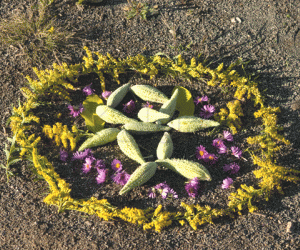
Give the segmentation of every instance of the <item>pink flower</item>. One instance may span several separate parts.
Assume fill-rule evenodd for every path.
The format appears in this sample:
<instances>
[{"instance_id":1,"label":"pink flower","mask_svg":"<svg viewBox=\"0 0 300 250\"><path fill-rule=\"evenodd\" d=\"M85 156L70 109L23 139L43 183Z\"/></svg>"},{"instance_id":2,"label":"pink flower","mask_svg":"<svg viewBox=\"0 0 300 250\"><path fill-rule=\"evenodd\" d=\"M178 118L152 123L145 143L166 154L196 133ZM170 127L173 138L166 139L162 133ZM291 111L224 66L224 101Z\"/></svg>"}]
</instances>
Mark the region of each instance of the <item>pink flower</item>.
<instances>
[{"instance_id":1,"label":"pink flower","mask_svg":"<svg viewBox=\"0 0 300 250\"><path fill-rule=\"evenodd\" d=\"M199 95L194 101L194 102L197 106L199 103L206 102L208 101L208 97L206 96L199 97Z\"/></svg>"},{"instance_id":2,"label":"pink flower","mask_svg":"<svg viewBox=\"0 0 300 250\"><path fill-rule=\"evenodd\" d=\"M135 102L132 100L129 101L129 102L123 105L124 107L123 106L123 111L127 113L132 113L135 108Z\"/></svg>"},{"instance_id":3,"label":"pink flower","mask_svg":"<svg viewBox=\"0 0 300 250\"><path fill-rule=\"evenodd\" d=\"M72 159L71 159L72 161L77 160L83 160L88 156L93 156L91 149L84 149L86 150L79 152L80 151L76 151L73 155Z\"/></svg>"},{"instance_id":4,"label":"pink flower","mask_svg":"<svg viewBox=\"0 0 300 250\"><path fill-rule=\"evenodd\" d=\"M221 139L217 138L212 141L212 145L217 148L218 148L222 145L224 145L224 143Z\"/></svg>"},{"instance_id":5,"label":"pink flower","mask_svg":"<svg viewBox=\"0 0 300 250\"><path fill-rule=\"evenodd\" d=\"M64 150L60 150L60 160L66 162L66 161L68 157L68 153Z\"/></svg>"},{"instance_id":6,"label":"pink flower","mask_svg":"<svg viewBox=\"0 0 300 250\"><path fill-rule=\"evenodd\" d=\"M160 193L163 199L166 199L168 197L178 198L178 196L176 192L171 188L169 186L166 182L165 180L165 182L158 184L152 188L152 191L153 193L156 188Z\"/></svg>"},{"instance_id":7,"label":"pink flower","mask_svg":"<svg viewBox=\"0 0 300 250\"><path fill-rule=\"evenodd\" d=\"M154 105L151 105L147 100L146 104L141 105L145 108L151 108L152 110L153 106Z\"/></svg>"},{"instance_id":8,"label":"pink flower","mask_svg":"<svg viewBox=\"0 0 300 250\"><path fill-rule=\"evenodd\" d=\"M202 109L201 108L200 116L206 119L211 117L215 111L215 107L211 105L204 105Z\"/></svg>"},{"instance_id":9,"label":"pink flower","mask_svg":"<svg viewBox=\"0 0 300 250\"><path fill-rule=\"evenodd\" d=\"M116 159L114 159L111 164L112 169L117 172L117 171L121 171L123 166L122 165L121 161L120 161Z\"/></svg>"},{"instance_id":10,"label":"pink flower","mask_svg":"<svg viewBox=\"0 0 300 250\"><path fill-rule=\"evenodd\" d=\"M100 184L105 182L106 177L107 169L98 169L97 167L98 176L97 174L96 180L97 184Z\"/></svg>"},{"instance_id":11,"label":"pink flower","mask_svg":"<svg viewBox=\"0 0 300 250\"><path fill-rule=\"evenodd\" d=\"M68 105L68 109L70 110L70 115L73 115L73 117L76 117L83 112L84 108L82 104L80 103L79 107L78 108L74 107L76 106Z\"/></svg>"},{"instance_id":12,"label":"pink flower","mask_svg":"<svg viewBox=\"0 0 300 250\"><path fill-rule=\"evenodd\" d=\"M240 159L242 155L242 150L239 148L235 146L232 146L231 148L232 156L233 154L236 158Z\"/></svg>"},{"instance_id":13,"label":"pink flower","mask_svg":"<svg viewBox=\"0 0 300 250\"><path fill-rule=\"evenodd\" d=\"M230 171L230 174L235 174L240 170L240 166L236 163L232 163L224 165L223 170L226 172Z\"/></svg>"},{"instance_id":14,"label":"pink flower","mask_svg":"<svg viewBox=\"0 0 300 250\"><path fill-rule=\"evenodd\" d=\"M110 91L105 91L101 94L104 99L107 100L109 96L110 96L112 92Z\"/></svg>"},{"instance_id":15,"label":"pink flower","mask_svg":"<svg viewBox=\"0 0 300 250\"><path fill-rule=\"evenodd\" d=\"M206 162L209 162L211 164L215 164L218 159L216 155L214 154L208 153L204 156L203 160Z\"/></svg>"},{"instance_id":16,"label":"pink flower","mask_svg":"<svg viewBox=\"0 0 300 250\"><path fill-rule=\"evenodd\" d=\"M227 177L227 178L223 180L223 183L221 187L223 188L221 189L228 189L233 182L233 180L231 178Z\"/></svg>"},{"instance_id":17,"label":"pink flower","mask_svg":"<svg viewBox=\"0 0 300 250\"><path fill-rule=\"evenodd\" d=\"M224 129L223 134L223 136L225 140L229 141L233 141L233 137L231 133L229 131L225 131Z\"/></svg>"},{"instance_id":18,"label":"pink flower","mask_svg":"<svg viewBox=\"0 0 300 250\"><path fill-rule=\"evenodd\" d=\"M205 155L208 153L205 148L204 146L200 145L198 148L197 146L196 157L199 161L200 159L204 159Z\"/></svg>"},{"instance_id":19,"label":"pink flower","mask_svg":"<svg viewBox=\"0 0 300 250\"><path fill-rule=\"evenodd\" d=\"M225 144L223 144L217 149L219 154L226 154L228 151L227 146L226 148Z\"/></svg>"},{"instance_id":20,"label":"pink flower","mask_svg":"<svg viewBox=\"0 0 300 250\"><path fill-rule=\"evenodd\" d=\"M92 95L93 94L95 90L93 89L91 89L92 82L91 84L83 88L83 93L88 96L88 95Z\"/></svg>"},{"instance_id":21,"label":"pink flower","mask_svg":"<svg viewBox=\"0 0 300 250\"><path fill-rule=\"evenodd\" d=\"M100 169L104 169L106 166L105 167L105 163L102 159L98 159L96 162L95 167L98 169L96 170Z\"/></svg>"},{"instance_id":22,"label":"pink flower","mask_svg":"<svg viewBox=\"0 0 300 250\"><path fill-rule=\"evenodd\" d=\"M91 170L92 166L93 161L94 163L95 158L93 157L88 157L85 159L85 163L83 165L82 171L85 173L87 173Z\"/></svg>"},{"instance_id":23,"label":"pink flower","mask_svg":"<svg viewBox=\"0 0 300 250\"><path fill-rule=\"evenodd\" d=\"M187 191L189 196L194 198L198 195L199 183L199 179L196 177L192 179L185 185L186 192Z\"/></svg>"},{"instance_id":24,"label":"pink flower","mask_svg":"<svg viewBox=\"0 0 300 250\"><path fill-rule=\"evenodd\" d=\"M130 175L124 170L122 171L117 171L112 177L113 181L118 184L123 185L125 185L128 181L130 179Z\"/></svg>"}]
</instances>

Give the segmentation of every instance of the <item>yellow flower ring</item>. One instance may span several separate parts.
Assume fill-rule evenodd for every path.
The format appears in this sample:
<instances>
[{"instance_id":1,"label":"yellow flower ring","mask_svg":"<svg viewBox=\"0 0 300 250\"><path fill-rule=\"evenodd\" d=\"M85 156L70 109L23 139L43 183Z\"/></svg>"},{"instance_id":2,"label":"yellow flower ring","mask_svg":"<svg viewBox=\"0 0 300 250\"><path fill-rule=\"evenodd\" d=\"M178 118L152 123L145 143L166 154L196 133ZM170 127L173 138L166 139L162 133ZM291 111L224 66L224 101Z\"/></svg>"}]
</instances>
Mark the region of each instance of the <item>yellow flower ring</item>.
<instances>
[{"instance_id":1,"label":"yellow flower ring","mask_svg":"<svg viewBox=\"0 0 300 250\"><path fill-rule=\"evenodd\" d=\"M116 60L109 55L105 56L98 53L94 53L99 59L94 61L92 52L85 47L87 57L83 58L84 62L74 65L68 65L64 63L61 65L53 64L53 69L40 70L34 69L38 80L34 80L27 76L29 86L21 89L27 100L17 108L13 108L13 113L10 119L10 126L17 144L21 150L20 155L32 159L36 171L49 184L50 194L43 200L46 204L58 206L59 211L70 210L75 210L91 214L95 214L104 220L113 220L118 218L131 223L142 225L144 229L154 229L159 232L174 221L178 221L182 225L187 223L196 230L197 226L207 223L213 223L213 219L226 215L230 216L243 210L254 211L258 208L251 203L264 199L268 199L275 189L282 193L281 181L296 182L300 180L296 175L299 171L276 165L272 160L275 153L281 148L280 144L290 144L283 136L277 133L278 128L276 112L279 112L279 108L266 107L255 82L241 76L234 70L232 65L225 70L222 63L215 69L211 69L198 62L193 57L189 65L179 56L174 60L157 55L149 58L139 55ZM259 135L247 138L248 144L256 146L256 150L251 151L252 160L259 168L253 172L254 176L260 180L256 188L243 184L234 192L229 195L228 207L221 209L208 206L192 205L181 202L181 211L173 212L163 211L163 206L159 205L155 208L140 209L133 207L119 208L110 204L106 199L99 200L94 197L87 199L75 199L70 196L70 185L56 173L52 164L45 155L41 154L39 148L41 138L32 133L33 124L41 127L43 133L54 140L56 144L74 150L77 142L81 135L75 125L70 132L65 124L57 123L52 127L46 124L40 124L42 119L32 112L39 104L42 98L59 98L60 100L71 101L68 91L74 90L74 86L69 82L77 82L80 75L95 73L99 76L102 90L105 91L105 76L109 75L119 84L119 74L132 70L143 75L148 75L151 79L158 75L180 76L189 79L199 80L206 76L208 85L235 89L234 95L235 101L228 102L225 108L221 108L219 113L215 114L215 120L230 128L233 135L241 129L242 123L240 117L242 115L241 100L248 99L254 103L254 118L262 122L263 131Z\"/></svg>"}]
</instances>

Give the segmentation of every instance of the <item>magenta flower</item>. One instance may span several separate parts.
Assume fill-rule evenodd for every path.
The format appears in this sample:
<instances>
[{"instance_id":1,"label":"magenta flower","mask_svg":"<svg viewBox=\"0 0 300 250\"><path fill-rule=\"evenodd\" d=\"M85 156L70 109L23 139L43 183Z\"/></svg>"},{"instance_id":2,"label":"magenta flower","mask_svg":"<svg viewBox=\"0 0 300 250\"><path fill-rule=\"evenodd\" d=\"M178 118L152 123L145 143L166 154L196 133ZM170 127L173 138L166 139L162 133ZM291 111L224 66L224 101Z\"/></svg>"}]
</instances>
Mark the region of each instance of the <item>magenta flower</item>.
<instances>
[{"instance_id":1,"label":"magenta flower","mask_svg":"<svg viewBox=\"0 0 300 250\"><path fill-rule=\"evenodd\" d=\"M85 159L85 163L83 165L82 171L85 173L87 173L91 170L92 166L93 161L94 163L95 158L93 157L88 157Z\"/></svg>"},{"instance_id":2,"label":"magenta flower","mask_svg":"<svg viewBox=\"0 0 300 250\"><path fill-rule=\"evenodd\" d=\"M112 92L110 91L103 91L105 92L101 92L103 93L101 94L104 99L107 100L109 96L110 96Z\"/></svg>"},{"instance_id":3,"label":"magenta flower","mask_svg":"<svg viewBox=\"0 0 300 250\"><path fill-rule=\"evenodd\" d=\"M206 102L209 100L207 96L198 97L200 96L198 96L194 101L194 102L197 106L199 103Z\"/></svg>"},{"instance_id":4,"label":"magenta flower","mask_svg":"<svg viewBox=\"0 0 300 250\"><path fill-rule=\"evenodd\" d=\"M206 119L211 117L215 111L215 107L211 105L204 105L202 109L201 108L200 116Z\"/></svg>"},{"instance_id":5,"label":"magenta flower","mask_svg":"<svg viewBox=\"0 0 300 250\"><path fill-rule=\"evenodd\" d=\"M204 159L205 155L208 153L205 148L204 146L200 145L198 148L197 146L196 157L199 161L200 159Z\"/></svg>"},{"instance_id":6,"label":"magenta flower","mask_svg":"<svg viewBox=\"0 0 300 250\"><path fill-rule=\"evenodd\" d=\"M98 176L97 174L96 180L97 184L101 184L105 182L106 177L107 169L98 169L97 167Z\"/></svg>"},{"instance_id":7,"label":"magenta flower","mask_svg":"<svg viewBox=\"0 0 300 250\"><path fill-rule=\"evenodd\" d=\"M218 154L226 154L228 151L227 146L226 148L225 144L221 145L217 150L218 150Z\"/></svg>"},{"instance_id":8,"label":"magenta flower","mask_svg":"<svg viewBox=\"0 0 300 250\"><path fill-rule=\"evenodd\" d=\"M240 166L236 163L229 163L231 164L227 164L223 166L223 170L226 172L230 171L230 174L235 174L240 170Z\"/></svg>"},{"instance_id":9,"label":"magenta flower","mask_svg":"<svg viewBox=\"0 0 300 250\"><path fill-rule=\"evenodd\" d=\"M185 189L190 197L194 197L194 198L198 195L199 183L199 179L196 177L192 179L185 185Z\"/></svg>"},{"instance_id":10,"label":"magenta flower","mask_svg":"<svg viewBox=\"0 0 300 250\"><path fill-rule=\"evenodd\" d=\"M83 88L83 93L88 96L93 94L95 90L91 88L92 82L91 84Z\"/></svg>"},{"instance_id":11,"label":"magenta flower","mask_svg":"<svg viewBox=\"0 0 300 250\"><path fill-rule=\"evenodd\" d=\"M217 148L218 148L223 145L224 145L224 143L221 139L217 138L212 141L212 145Z\"/></svg>"},{"instance_id":12,"label":"magenta flower","mask_svg":"<svg viewBox=\"0 0 300 250\"><path fill-rule=\"evenodd\" d=\"M229 131L225 131L224 129L223 134L223 136L225 140L229 141L233 141L233 137L231 133Z\"/></svg>"},{"instance_id":13,"label":"magenta flower","mask_svg":"<svg viewBox=\"0 0 300 250\"><path fill-rule=\"evenodd\" d=\"M232 156L233 154L236 158L240 159L242 155L242 150L239 148L235 146L232 146L231 148Z\"/></svg>"},{"instance_id":14,"label":"magenta flower","mask_svg":"<svg viewBox=\"0 0 300 250\"><path fill-rule=\"evenodd\" d=\"M223 183L221 187L223 188L221 189L228 189L233 182L233 180L231 178L227 177L227 178L223 180Z\"/></svg>"},{"instance_id":15,"label":"magenta flower","mask_svg":"<svg viewBox=\"0 0 300 250\"><path fill-rule=\"evenodd\" d=\"M66 161L68 157L68 153L64 150L60 150L60 160L66 162Z\"/></svg>"},{"instance_id":16,"label":"magenta flower","mask_svg":"<svg viewBox=\"0 0 300 250\"><path fill-rule=\"evenodd\" d=\"M145 108L151 108L152 110L153 106L154 105L151 105L147 100L146 104L141 105Z\"/></svg>"},{"instance_id":17,"label":"magenta flower","mask_svg":"<svg viewBox=\"0 0 300 250\"><path fill-rule=\"evenodd\" d=\"M148 196L150 198L156 198L157 194L156 196L155 188L151 188L149 191Z\"/></svg>"},{"instance_id":18,"label":"magenta flower","mask_svg":"<svg viewBox=\"0 0 300 250\"><path fill-rule=\"evenodd\" d=\"M86 150L79 152L80 151L76 151L73 155L72 159L71 159L72 161L77 160L83 160L88 156L93 156L91 149L84 149Z\"/></svg>"},{"instance_id":19,"label":"magenta flower","mask_svg":"<svg viewBox=\"0 0 300 250\"><path fill-rule=\"evenodd\" d=\"M120 161L116 159L114 159L111 164L112 169L117 172L117 171L121 171L123 166L122 165L121 161Z\"/></svg>"},{"instance_id":20,"label":"magenta flower","mask_svg":"<svg viewBox=\"0 0 300 250\"><path fill-rule=\"evenodd\" d=\"M178 198L178 196L176 192L171 188L169 186L166 182L165 180L165 182L158 184L153 188L157 189L159 191L163 199L166 199L168 197Z\"/></svg>"},{"instance_id":21,"label":"magenta flower","mask_svg":"<svg viewBox=\"0 0 300 250\"><path fill-rule=\"evenodd\" d=\"M117 171L112 177L113 181L118 184L123 185L125 185L130 178L130 175L124 170L122 171Z\"/></svg>"},{"instance_id":22,"label":"magenta flower","mask_svg":"<svg viewBox=\"0 0 300 250\"><path fill-rule=\"evenodd\" d=\"M135 108L135 102L132 100L131 100L127 103L122 105L125 107L123 107L123 111L127 113L132 113Z\"/></svg>"},{"instance_id":23,"label":"magenta flower","mask_svg":"<svg viewBox=\"0 0 300 250\"><path fill-rule=\"evenodd\" d=\"M207 153L206 156L205 154L203 159L205 162L209 162L211 164L215 164L218 159L216 155L215 154Z\"/></svg>"},{"instance_id":24,"label":"magenta flower","mask_svg":"<svg viewBox=\"0 0 300 250\"><path fill-rule=\"evenodd\" d=\"M101 159L100 159L96 161L95 166L97 169L97 170L99 169L103 169L107 166L105 166L105 162Z\"/></svg>"},{"instance_id":25,"label":"magenta flower","mask_svg":"<svg viewBox=\"0 0 300 250\"><path fill-rule=\"evenodd\" d=\"M82 104L80 103L79 107L78 108L74 107L76 106L68 105L68 109L70 110L70 115L73 115L73 117L76 117L83 112L84 108Z\"/></svg>"}]
</instances>

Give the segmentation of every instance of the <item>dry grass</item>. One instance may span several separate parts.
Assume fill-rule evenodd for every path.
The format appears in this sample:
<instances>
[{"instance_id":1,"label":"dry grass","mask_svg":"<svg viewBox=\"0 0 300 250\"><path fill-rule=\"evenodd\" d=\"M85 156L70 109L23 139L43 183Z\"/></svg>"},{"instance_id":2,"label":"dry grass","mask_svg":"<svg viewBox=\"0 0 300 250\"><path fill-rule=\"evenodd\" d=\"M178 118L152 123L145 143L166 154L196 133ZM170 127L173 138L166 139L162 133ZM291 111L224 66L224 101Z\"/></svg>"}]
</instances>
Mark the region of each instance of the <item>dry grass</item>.
<instances>
[{"instance_id":1,"label":"dry grass","mask_svg":"<svg viewBox=\"0 0 300 250\"><path fill-rule=\"evenodd\" d=\"M49 0L40 0L38 3L34 4L24 13L17 11L10 19L2 20L0 23L0 44L6 48L16 48L18 52L16 56L20 57L26 63L28 67L37 66L55 58L59 62L57 55L67 47L71 45L75 38L75 34L69 31L65 28L60 27L55 20L51 12L51 5L53 1Z\"/></svg>"}]
</instances>

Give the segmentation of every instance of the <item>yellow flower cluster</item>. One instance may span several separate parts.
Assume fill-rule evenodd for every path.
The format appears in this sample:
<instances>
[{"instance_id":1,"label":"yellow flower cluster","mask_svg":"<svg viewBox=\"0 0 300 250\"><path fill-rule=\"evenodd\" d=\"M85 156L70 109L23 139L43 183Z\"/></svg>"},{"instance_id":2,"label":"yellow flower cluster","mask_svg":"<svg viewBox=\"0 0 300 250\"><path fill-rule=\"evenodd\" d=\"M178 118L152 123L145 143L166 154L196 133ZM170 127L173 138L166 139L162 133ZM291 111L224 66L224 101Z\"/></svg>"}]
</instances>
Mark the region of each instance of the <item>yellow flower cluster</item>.
<instances>
[{"instance_id":1,"label":"yellow flower cluster","mask_svg":"<svg viewBox=\"0 0 300 250\"><path fill-rule=\"evenodd\" d=\"M254 164L259 165L260 169L253 171L254 174L257 179L261 179L261 182L259 184L262 189L266 191L267 198L270 194L272 190L275 188L280 192L282 193L282 189L281 184L282 181L296 182L300 180L300 178L294 175L300 173L300 171L284 168L286 167L279 166L272 162L270 158L266 155L265 155L261 158L257 156L253 155L252 157L253 161Z\"/></svg>"},{"instance_id":2,"label":"yellow flower cluster","mask_svg":"<svg viewBox=\"0 0 300 250\"><path fill-rule=\"evenodd\" d=\"M149 223L144 223L143 229L145 230L155 228L155 231L160 232L163 228L168 226L172 224L173 217L174 213L171 213L166 211L162 211L162 205L159 205L155 210L153 214L152 221Z\"/></svg>"},{"instance_id":3,"label":"yellow flower cluster","mask_svg":"<svg viewBox=\"0 0 300 250\"><path fill-rule=\"evenodd\" d=\"M258 209L257 208L256 206L252 205L252 200L259 198L263 194L263 190L261 189L254 189L254 187L245 185L246 184L242 184L240 189L238 189L236 193L231 193L229 197L229 202L228 206L229 210L236 211L236 207L238 210L239 215L243 209L248 208L249 212L253 212Z\"/></svg>"},{"instance_id":4,"label":"yellow flower cluster","mask_svg":"<svg viewBox=\"0 0 300 250\"><path fill-rule=\"evenodd\" d=\"M242 123L240 119L240 116L243 116L243 113L240 101L236 100L234 101L228 102L227 105L228 110L224 109L226 108L221 108L219 113L216 113L214 116L215 119L219 122L229 127L232 133L232 134L236 134L239 129L241 129Z\"/></svg>"},{"instance_id":5,"label":"yellow flower cluster","mask_svg":"<svg viewBox=\"0 0 300 250\"><path fill-rule=\"evenodd\" d=\"M247 142L252 145L257 144L258 146L259 144L262 149L266 149L267 150L267 154L270 155L279 150L280 150L280 146L278 146L278 142L281 142L287 145L291 144L290 143L289 141L285 139L283 135L279 135L277 131L278 131L279 127L277 124L277 117L275 113L280 112L280 108L262 107L258 110L254 114L255 119L262 118L262 124L265 128L261 131L261 135L259 135L252 137L247 138Z\"/></svg>"},{"instance_id":6,"label":"yellow flower cluster","mask_svg":"<svg viewBox=\"0 0 300 250\"><path fill-rule=\"evenodd\" d=\"M226 211L225 210L217 209L211 209L211 207L207 205L203 207L197 204L198 205L189 205L183 202L182 201L181 206L186 209L186 211L183 216L185 220L187 220L191 227L195 230L197 230L197 226L207 223L213 224L213 219L221 216L225 215Z\"/></svg>"},{"instance_id":7,"label":"yellow flower cluster","mask_svg":"<svg viewBox=\"0 0 300 250\"><path fill-rule=\"evenodd\" d=\"M68 130L67 125L61 125L63 124L58 122L52 127L49 125L44 125L43 128L43 132L48 138L53 139L58 147L62 142L63 147L67 149L68 147L68 139L69 141L71 151L75 150L77 139L78 141L79 136L77 127L74 124L72 127L72 132ZM75 133L75 138L74 136Z\"/></svg>"}]
</instances>

